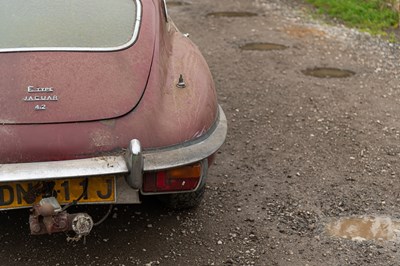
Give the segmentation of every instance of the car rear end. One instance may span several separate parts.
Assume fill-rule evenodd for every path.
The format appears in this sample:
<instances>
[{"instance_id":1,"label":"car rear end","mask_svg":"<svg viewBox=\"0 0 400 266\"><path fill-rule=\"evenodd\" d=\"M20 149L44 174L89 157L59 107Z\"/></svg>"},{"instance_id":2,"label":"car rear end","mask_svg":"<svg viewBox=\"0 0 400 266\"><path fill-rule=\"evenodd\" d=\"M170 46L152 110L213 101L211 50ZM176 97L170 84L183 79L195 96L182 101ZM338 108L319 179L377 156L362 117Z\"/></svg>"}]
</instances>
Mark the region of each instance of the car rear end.
<instances>
[{"instance_id":1,"label":"car rear end","mask_svg":"<svg viewBox=\"0 0 400 266\"><path fill-rule=\"evenodd\" d=\"M79 236L90 230L94 223L87 214L68 214L67 208L74 204L113 204L140 203L140 195L190 195L203 189L208 168L213 156L225 140L227 127L223 110L217 105L214 85L206 63L197 48L169 22L162 1L117 0L112 6L108 1L18 1L5 1L0 10L0 83L2 111L0 117L0 210L32 207L30 225L32 234L51 233L73 229Z\"/></svg>"}]
</instances>

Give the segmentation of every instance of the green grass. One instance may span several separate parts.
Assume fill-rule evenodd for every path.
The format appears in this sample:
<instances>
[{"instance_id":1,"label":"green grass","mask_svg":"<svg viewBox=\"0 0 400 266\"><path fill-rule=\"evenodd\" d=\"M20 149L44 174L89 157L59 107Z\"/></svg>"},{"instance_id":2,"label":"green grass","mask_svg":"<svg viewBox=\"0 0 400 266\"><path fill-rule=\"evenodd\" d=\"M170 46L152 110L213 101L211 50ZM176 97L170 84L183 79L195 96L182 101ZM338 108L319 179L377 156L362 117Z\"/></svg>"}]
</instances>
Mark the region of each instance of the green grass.
<instances>
[{"instance_id":1,"label":"green grass","mask_svg":"<svg viewBox=\"0 0 400 266\"><path fill-rule=\"evenodd\" d=\"M348 26L358 28L373 34L386 35L385 31L391 29L397 28L399 21L399 13L393 9L394 0L305 0L316 7L319 13L328 15L341 21Z\"/></svg>"}]
</instances>

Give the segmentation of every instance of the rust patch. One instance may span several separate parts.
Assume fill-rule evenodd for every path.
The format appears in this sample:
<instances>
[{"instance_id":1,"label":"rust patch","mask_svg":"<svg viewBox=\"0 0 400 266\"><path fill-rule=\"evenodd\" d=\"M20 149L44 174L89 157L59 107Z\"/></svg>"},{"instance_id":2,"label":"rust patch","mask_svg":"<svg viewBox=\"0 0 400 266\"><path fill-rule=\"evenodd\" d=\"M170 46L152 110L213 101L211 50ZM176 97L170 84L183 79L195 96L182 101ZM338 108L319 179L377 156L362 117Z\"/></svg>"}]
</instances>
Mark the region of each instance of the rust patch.
<instances>
[{"instance_id":1,"label":"rust patch","mask_svg":"<svg viewBox=\"0 0 400 266\"><path fill-rule=\"evenodd\" d=\"M100 120L99 122L104 125L112 128L115 126L116 120L114 119L111 119L107 120Z\"/></svg>"}]
</instances>

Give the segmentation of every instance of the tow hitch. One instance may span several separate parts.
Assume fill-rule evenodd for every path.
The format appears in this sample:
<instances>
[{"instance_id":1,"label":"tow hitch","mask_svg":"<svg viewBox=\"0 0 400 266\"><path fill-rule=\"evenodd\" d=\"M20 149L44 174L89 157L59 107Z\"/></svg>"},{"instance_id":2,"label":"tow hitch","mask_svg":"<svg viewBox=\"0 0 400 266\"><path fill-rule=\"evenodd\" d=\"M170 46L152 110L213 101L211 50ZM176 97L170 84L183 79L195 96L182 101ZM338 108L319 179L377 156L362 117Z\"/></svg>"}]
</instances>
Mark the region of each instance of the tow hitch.
<instances>
[{"instance_id":1,"label":"tow hitch","mask_svg":"<svg viewBox=\"0 0 400 266\"><path fill-rule=\"evenodd\" d=\"M86 213L78 213L70 214L64 209L60 205L55 197L47 197L49 198L44 198L37 204L32 207L29 219L30 230L32 235L50 234L54 233L72 231L76 233L75 237L69 238L66 240L73 240L77 241L86 236L90 233L94 225L93 219Z\"/></svg>"}]
</instances>

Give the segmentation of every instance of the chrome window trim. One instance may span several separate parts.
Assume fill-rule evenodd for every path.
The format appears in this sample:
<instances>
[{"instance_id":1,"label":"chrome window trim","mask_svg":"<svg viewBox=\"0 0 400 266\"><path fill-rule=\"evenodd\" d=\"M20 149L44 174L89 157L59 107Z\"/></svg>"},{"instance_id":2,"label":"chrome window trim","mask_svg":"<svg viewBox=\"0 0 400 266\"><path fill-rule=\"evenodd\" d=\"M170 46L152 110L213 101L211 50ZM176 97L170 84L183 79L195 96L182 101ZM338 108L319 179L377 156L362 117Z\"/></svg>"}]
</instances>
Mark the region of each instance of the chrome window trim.
<instances>
[{"instance_id":1,"label":"chrome window trim","mask_svg":"<svg viewBox=\"0 0 400 266\"><path fill-rule=\"evenodd\" d=\"M166 21L167 23L168 21L168 17L169 17L167 5L166 0L163 0L164 13Z\"/></svg>"},{"instance_id":2,"label":"chrome window trim","mask_svg":"<svg viewBox=\"0 0 400 266\"><path fill-rule=\"evenodd\" d=\"M0 48L0 53L15 52L30 52L39 51L43 52L48 51L74 51L81 52L79 51L96 52L105 52L122 50L129 47L135 43L138 37L142 18L142 5L141 0L131 0L136 2L136 21L133 34L131 40L124 44L119 46L113 47L35 47L13 48Z\"/></svg>"}]
</instances>

